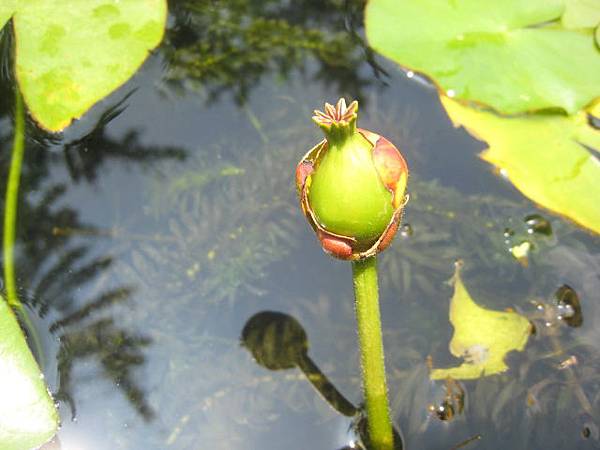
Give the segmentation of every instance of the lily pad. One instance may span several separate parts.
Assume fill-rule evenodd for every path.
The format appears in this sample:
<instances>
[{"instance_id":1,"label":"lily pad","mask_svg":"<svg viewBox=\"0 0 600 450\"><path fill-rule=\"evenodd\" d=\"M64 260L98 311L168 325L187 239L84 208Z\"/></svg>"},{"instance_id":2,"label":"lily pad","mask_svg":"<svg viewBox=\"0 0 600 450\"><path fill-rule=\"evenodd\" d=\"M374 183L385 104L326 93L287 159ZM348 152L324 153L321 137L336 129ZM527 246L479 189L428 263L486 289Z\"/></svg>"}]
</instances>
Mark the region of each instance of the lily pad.
<instances>
[{"instance_id":1,"label":"lily pad","mask_svg":"<svg viewBox=\"0 0 600 450\"><path fill-rule=\"evenodd\" d=\"M53 401L48 391L39 368L28 347L16 318L4 299L0 296L0 399L0 449L5 450L19 450L37 448L54 436L58 428L59 418Z\"/></svg>"},{"instance_id":2,"label":"lily pad","mask_svg":"<svg viewBox=\"0 0 600 450\"><path fill-rule=\"evenodd\" d=\"M588 110L589 114L593 116L597 119L600 119L600 98L598 98L590 107Z\"/></svg>"},{"instance_id":3,"label":"lily pad","mask_svg":"<svg viewBox=\"0 0 600 450\"><path fill-rule=\"evenodd\" d=\"M457 263L453 279L454 285L454 293L451 300L449 318L455 330L449 346L450 351L454 356L464 358L465 362L459 366L445 369L433 369L430 374L430 379L444 379L450 377L456 379L473 379L503 372L509 368L504 361L506 354L512 351L522 351L526 344L531 333L531 323L523 316L513 311L496 311L484 308L475 303L461 280L460 273L461 264Z\"/></svg>"},{"instance_id":4,"label":"lily pad","mask_svg":"<svg viewBox=\"0 0 600 450\"><path fill-rule=\"evenodd\" d=\"M14 0L0 7L0 27L12 14L16 43L16 74L23 96L31 114L41 126L51 131L60 131L70 124L72 120L81 117L90 107L123 84L135 73L153 48L159 44L163 36L167 11L166 0L132 0L119 2L114 0L90 0L75 2L67 0Z\"/></svg>"},{"instance_id":5,"label":"lily pad","mask_svg":"<svg viewBox=\"0 0 600 450\"><path fill-rule=\"evenodd\" d=\"M1 29L9 19L14 12L16 8L16 0L5 0L0 3L0 27Z\"/></svg>"},{"instance_id":6,"label":"lily pad","mask_svg":"<svg viewBox=\"0 0 600 450\"><path fill-rule=\"evenodd\" d=\"M600 150L600 131L590 126L587 114L583 111L571 116L540 114L509 118L466 106L446 97L441 97L442 103L455 126L464 126L473 136L488 143L488 148L481 153L481 158L497 167L501 173L525 195L545 208L565 216L577 223L595 232L600 233L600 166L595 150Z\"/></svg>"},{"instance_id":7,"label":"lily pad","mask_svg":"<svg viewBox=\"0 0 600 450\"><path fill-rule=\"evenodd\" d=\"M600 1L596 0L567 0L565 11L561 19L562 25L566 28L574 29L581 28L595 28L600 22Z\"/></svg>"},{"instance_id":8,"label":"lily pad","mask_svg":"<svg viewBox=\"0 0 600 450\"><path fill-rule=\"evenodd\" d=\"M562 108L570 114L580 110L600 95L600 52L590 31L564 29L558 22L565 9L565 0L508 0L485 2L478 0L449 1L431 0L370 0L366 9L366 34L370 45L378 52L407 68L427 74L451 97L488 104L501 113L511 114L539 109Z\"/></svg>"}]
</instances>

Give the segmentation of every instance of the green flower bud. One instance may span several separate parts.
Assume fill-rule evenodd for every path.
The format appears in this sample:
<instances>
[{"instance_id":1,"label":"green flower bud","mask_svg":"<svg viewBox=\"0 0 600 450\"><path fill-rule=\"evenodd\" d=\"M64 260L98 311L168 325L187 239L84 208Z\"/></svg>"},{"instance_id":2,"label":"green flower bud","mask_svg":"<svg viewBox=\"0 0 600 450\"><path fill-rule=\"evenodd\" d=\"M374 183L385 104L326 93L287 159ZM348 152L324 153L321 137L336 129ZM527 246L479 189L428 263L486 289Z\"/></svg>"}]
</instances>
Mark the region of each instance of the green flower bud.
<instances>
[{"instance_id":1,"label":"green flower bud","mask_svg":"<svg viewBox=\"0 0 600 450\"><path fill-rule=\"evenodd\" d=\"M356 127L358 103L354 101L347 107L344 99L340 99L335 107L326 103L325 112L315 111L313 119L325 133L326 138L309 151L300 162L296 171L296 181L303 211L326 251L339 258L354 260L371 256L387 247L396 233L401 217L403 207L406 202L405 190L408 176L407 166L400 152L386 139L376 134Z\"/></svg>"}]
</instances>

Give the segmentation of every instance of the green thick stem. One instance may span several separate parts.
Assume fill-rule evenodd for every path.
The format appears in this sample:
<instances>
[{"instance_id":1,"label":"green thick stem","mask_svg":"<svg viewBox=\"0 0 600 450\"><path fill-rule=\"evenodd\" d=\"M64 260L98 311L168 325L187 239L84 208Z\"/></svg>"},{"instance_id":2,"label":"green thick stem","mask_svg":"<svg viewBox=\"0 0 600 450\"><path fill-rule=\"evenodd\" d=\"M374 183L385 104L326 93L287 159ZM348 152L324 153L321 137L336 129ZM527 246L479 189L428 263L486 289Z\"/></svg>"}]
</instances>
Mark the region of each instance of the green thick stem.
<instances>
[{"instance_id":1,"label":"green thick stem","mask_svg":"<svg viewBox=\"0 0 600 450\"><path fill-rule=\"evenodd\" d=\"M355 297L355 307L357 320L361 360L363 389L365 398L370 442L375 450L392 450L394 446L392 428L389 413L382 338L378 294L377 270L375 256L366 259L352 262Z\"/></svg>"},{"instance_id":2,"label":"green thick stem","mask_svg":"<svg viewBox=\"0 0 600 450\"><path fill-rule=\"evenodd\" d=\"M6 301L12 309L19 317L33 339L34 349L39 359L43 357L42 348L39 338L27 312L20 301L17 293L15 272L14 251L16 236L16 229L18 197L22 163L25 145L25 117L23 101L19 90L15 89L14 133L12 154L5 200L3 235L3 256L4 278L6 290Z\"/></svg>"}]
</instances>

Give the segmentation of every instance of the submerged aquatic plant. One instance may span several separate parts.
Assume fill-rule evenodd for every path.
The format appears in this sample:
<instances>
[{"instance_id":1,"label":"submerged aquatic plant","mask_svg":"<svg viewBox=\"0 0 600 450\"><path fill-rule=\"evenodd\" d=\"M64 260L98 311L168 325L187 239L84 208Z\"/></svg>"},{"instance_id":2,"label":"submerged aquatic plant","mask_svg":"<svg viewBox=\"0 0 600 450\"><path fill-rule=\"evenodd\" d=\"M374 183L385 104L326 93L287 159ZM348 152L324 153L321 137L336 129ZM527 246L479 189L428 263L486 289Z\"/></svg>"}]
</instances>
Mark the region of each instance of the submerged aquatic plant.
<instances>
[{"instance_id":1,"label":"submerged aquatic plant","mask_svg":"<svg viewBox=\"0 0 600 450\"><path fill-rule=\"evenodd\" d=\"M180 0L169 5L172 22L167 31L164 45L159 49L167 62L165 76L168 87L177 91L192 89L202 93L209 103L229 94L238 104L246 104L251 94L265 78L274 75L284 80L296 74L333 87L339 91L356 93L358 98L364 98L365 89L373 83L364 75L367 63L376 75L382 71L374 61L373 52L364 44L364 40L354 28L363 20L352 20L363 8L364 0L309 2L296 3L267 0L259 2L244 0Z\"/></svg>"},{"instance_id":2,"label":"submerged aquatic plant","mask_svg":"<svg viewBox=\"0 0 600 450\"><path fill-rule=\"evenodd\" d=\"M389 413L378 298L376 255L387 247L397 232L404 206L408 198L405 194L408 172L406 162L396 147L381 135L356 128L358 104L356 100L347 106L344 99L340 99L335 107L326 102L325 112L315 111L313 119L325 133L326 138L310 150L299 163L296 170L296 182L302 209L325 251L337 258L352 261L357 321L360 345L363 385L367 411L370 442L379 450L393 449L394 441Z\"/></svg>"}]
</instances>

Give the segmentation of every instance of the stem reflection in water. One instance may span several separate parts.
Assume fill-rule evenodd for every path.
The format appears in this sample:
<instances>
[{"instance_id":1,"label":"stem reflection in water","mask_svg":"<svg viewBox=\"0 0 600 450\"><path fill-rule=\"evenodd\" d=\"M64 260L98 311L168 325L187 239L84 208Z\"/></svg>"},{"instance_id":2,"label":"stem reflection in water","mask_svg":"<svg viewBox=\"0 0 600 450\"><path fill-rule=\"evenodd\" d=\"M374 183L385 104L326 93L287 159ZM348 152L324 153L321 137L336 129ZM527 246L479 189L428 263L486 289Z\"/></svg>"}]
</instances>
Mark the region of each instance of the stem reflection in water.
<instances>
[{"instance_id":1,"label":"stem reflection in water","mask_svg":"<svg viewBox=\"0 0 600 450\"><path fill-rule=\"evenodd\" d=\"M251 317L246 323L242 331L241 340L242 345L250 351L258 364L270 370L283 370L298 367L319 393L333 409L345 416L355 418L353 425L361 439L370 450L367 417L342 394L337 389L333 384L308 355L309 344L307 335L301 324L293 317L283 313L271 311L262 311ZM402 439L397 431L393 430L394 449L399 450L403 448Z\"/></svg>"}]
</instances>

